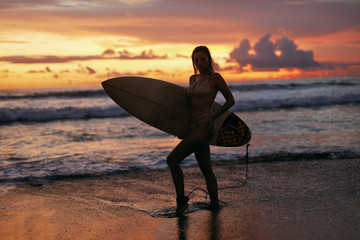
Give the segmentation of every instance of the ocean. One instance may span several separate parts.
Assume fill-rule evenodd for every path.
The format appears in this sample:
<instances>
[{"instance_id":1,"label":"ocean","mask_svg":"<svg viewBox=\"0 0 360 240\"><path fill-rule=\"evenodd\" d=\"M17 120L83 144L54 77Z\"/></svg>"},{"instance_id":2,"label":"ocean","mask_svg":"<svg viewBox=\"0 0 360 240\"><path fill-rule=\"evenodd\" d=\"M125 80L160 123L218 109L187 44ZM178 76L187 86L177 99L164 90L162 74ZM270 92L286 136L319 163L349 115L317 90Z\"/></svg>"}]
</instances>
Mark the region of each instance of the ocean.
<instances>
[{"instance_id":1,"label":"ocean","mask_svg":"<svg viewBox=\"0 0 360 240\"><path fill-rule=\"evenodd\" d=\"M91 88L45 89L0 91L0 185L4 188L22 181L33 180L42 181L72 177L91 176L126 172L141 169L167 169L165 158L180 140L175 137L162 132L134 118L115 104L100 86ZM308 79L236 82L228 83L236 101L231 110L247 123L252 132L249 151L249 163L279 161L296 161L317 159L341 161L343 159L360 158L360 77L343 77L341 78L318 78ZM218 163L237 160L242 161L245 155L245 147L226 148L211 146L212 160ZM196 164L195 156L189 156L182 164L188 166ZM222 104L224 100L219 93L215 100Z\"/></svg>"}]
</instances>

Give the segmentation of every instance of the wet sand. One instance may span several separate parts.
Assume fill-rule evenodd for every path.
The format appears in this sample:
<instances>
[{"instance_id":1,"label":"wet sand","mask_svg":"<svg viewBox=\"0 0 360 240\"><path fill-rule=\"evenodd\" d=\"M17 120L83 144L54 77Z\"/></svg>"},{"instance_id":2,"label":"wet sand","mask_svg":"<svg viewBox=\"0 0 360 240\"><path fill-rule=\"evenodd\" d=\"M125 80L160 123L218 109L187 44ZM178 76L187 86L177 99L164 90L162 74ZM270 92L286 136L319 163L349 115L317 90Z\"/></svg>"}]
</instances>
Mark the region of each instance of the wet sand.
<instances>
[{"instance_id":1,"label":"wet sand","mask_svg":"<svg viewBox=\"0 0 360 240\"><path fill-rule=\"evenodd\" d=\"M170 214L175 204L175 196L169 170L144 170L98 177L87 178L65 179L48 182L18 184L16 188L0 195L0 239L13 239L172 239L325 239L354 240L360 238L360 163L357 158L347 160L322 160L287 162L255 163L249 165L249 176L247 184L243 188L221 190L218 197L228 205L217 211L201 210L202 203L209 201L200 190L191 195L189 212L183 218L174 218L160 217L161 213ZM215 164L214 168L220 187L239 185L245 176L245 165L234 162ZM204 180L198 167L189 167L184 169L186 189L187 193L194 187L205 187Z\"/></svg>"}]
</instances>

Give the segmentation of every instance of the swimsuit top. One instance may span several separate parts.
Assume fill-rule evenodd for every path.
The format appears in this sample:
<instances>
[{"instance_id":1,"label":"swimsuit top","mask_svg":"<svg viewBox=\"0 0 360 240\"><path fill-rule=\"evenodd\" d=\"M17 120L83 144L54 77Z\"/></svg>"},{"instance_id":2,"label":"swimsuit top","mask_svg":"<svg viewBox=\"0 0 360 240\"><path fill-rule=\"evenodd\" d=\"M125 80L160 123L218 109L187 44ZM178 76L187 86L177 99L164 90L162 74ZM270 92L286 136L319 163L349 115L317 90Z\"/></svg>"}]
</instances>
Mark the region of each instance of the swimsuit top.
<instances>
[{"instance_id":1,"label":"swimsuit top","mask_svg":"<svg viewBox=\"0 0 360 240\"><path fill-rule=\"evenodd\" d=\"M215 98L217 93L217 89L215 88L211 88L209 82L212 76L212 74L211 74L208 80L200 82L200 78L197 78L195 74L195 79L190 85L188 89L188 95L191 96L195 96L201 98L210 97L213 99Z\"/></svg>"}]
</instances>

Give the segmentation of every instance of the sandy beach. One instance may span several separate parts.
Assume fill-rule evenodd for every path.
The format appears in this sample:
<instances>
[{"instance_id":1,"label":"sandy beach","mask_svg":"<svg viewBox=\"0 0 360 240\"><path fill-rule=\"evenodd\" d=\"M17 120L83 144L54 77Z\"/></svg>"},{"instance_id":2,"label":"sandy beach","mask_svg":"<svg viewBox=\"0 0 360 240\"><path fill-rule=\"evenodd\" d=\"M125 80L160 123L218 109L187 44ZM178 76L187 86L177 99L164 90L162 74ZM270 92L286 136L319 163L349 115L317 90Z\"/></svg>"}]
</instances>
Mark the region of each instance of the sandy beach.
<instances>
[{"instance_id":1,"label":"sandy beach","mask_svg":"<svg viewBox=\"0 0 360 240\"><path fill-rule=\"evenodd\" d=\"M182 218L152 217L159 213L171 211L175 205L173 187L168 170L140 171L89 178L65 179L48 182L20 183L15 188L0 196L0 239L175 239L348 239L360 239L360 186L359 159L337 161L328 160L261 163L249 164L249 176L247 184L242 188L220 190L220 199L228 204L218 211L203 210L198 206L208 201L204 193L197 191L191 195L189 212ZM245 177L244 165L236 162L215 164L214 168L219 182L219 187L238 185ZM204 187L204 182L198 167L189 167L184 169L187 193L194 187Z\"/></svg>"},{"instance_id":2,"label":"sandy beach","mask_svg":"<svg viewBox=\"0 0 360 240\"><path fill-rule=\"evenodd\" d=\"M0 144L2 151L0 155L0 240L39 239L166 239L221 239L306 240L310 239L339 240L360 240L360 132L359 81L359 77L349 78L323 78L267 81L231 82L231 90L237 102L231 110L247 123L253 134L251 141L248 180L244 187L224 189L218 192L223 208L215 213L205 209L209 200L203 191L195 191L190 197L190 207L183 218L170 218L175 210L175 191L165 159L179 140L152 127L132 117L112 101L101 88L45 89L21 90L2 92L0 104ZM245 178L245 148L224 148L215 146L210 150L220 188L240 185ZM181 163L184 167L186 194L198 187L205 188L205 181L192 155Z\"/></svg>"}]
</instances>

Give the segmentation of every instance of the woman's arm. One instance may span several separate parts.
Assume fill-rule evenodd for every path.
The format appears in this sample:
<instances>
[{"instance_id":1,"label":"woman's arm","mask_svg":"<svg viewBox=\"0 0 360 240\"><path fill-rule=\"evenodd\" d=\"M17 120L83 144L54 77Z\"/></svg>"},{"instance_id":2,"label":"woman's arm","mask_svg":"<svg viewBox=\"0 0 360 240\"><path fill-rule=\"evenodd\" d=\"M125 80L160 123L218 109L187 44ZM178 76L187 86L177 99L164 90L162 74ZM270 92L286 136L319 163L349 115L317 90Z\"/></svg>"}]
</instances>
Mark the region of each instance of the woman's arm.
<instances>
[{"instance_id":1,"label":"woman's arm","mask_svg":"<svg viewBox=\"0 0 360 240\"><path fill-rule=\"evenodd\" d=\"M216 74L215 77L215 86L223 95L226 101L218 111L214 113L214 119L215 119L219 116L227 111L235 102L234 98L230 90L222 76L220 74Z\"/></svg>"}]
</instances>

